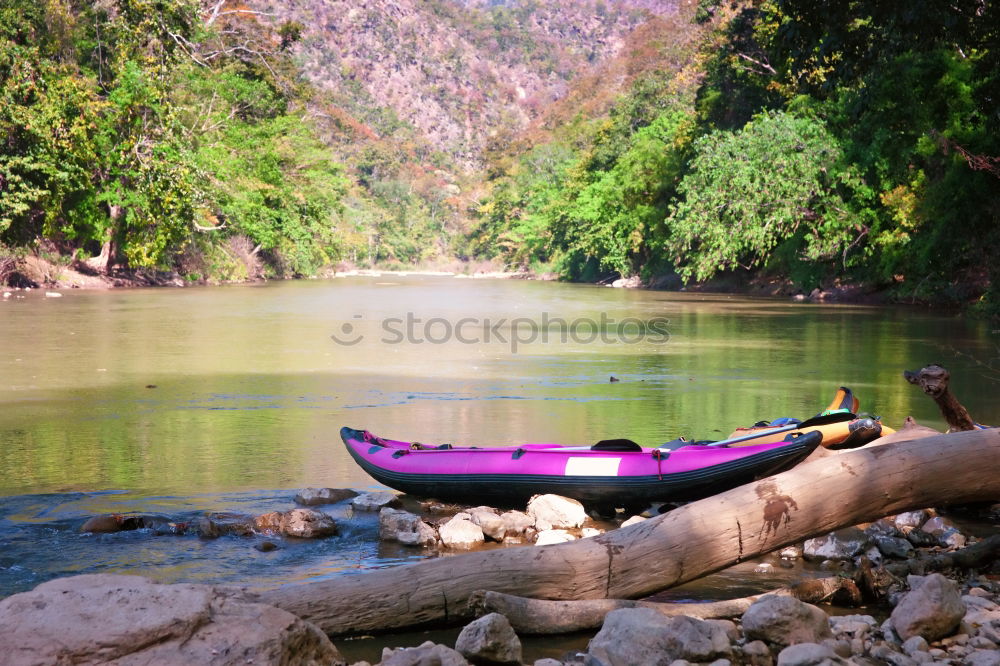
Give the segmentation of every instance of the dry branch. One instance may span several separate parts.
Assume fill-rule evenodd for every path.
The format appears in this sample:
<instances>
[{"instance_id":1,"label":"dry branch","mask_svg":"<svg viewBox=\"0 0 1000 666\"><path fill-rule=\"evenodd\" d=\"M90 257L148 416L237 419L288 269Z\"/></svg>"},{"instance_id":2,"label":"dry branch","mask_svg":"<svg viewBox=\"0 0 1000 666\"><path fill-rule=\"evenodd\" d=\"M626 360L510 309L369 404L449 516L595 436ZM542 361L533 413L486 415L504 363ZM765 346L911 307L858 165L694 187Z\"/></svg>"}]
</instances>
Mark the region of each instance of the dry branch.
<instances>
[{"instance_id":1,"label":"dry branch","mask_svg":"<svg viewBox=\"0 0 1000 666\"><path fill-rule=\"evenodd\" d=\"M950 375L948 370L937 364L931 364L916 372L904 371L904 378L910 383L918 386L936 402L951 431L964 431L975 430L976 426L968 411L951 392L949 387Z\"/></svg>"},{"instance_id":2,"label":"dry branch","mask_svg":"<svg viewBox=\"0 0 1000 666\"><path fill-rule=\"evenodd\" d=\"M263 600L312 621L332 636L468 619L468 602L474 591L486 589L542 599L576 599L641 598L803 539L910 509L1000 499L1000 475L995 472L1000 453L1000 430L980 430L857 449L802 465L791 470L688 505L652 519L596 537L551 546L511 548L436 559L366 574L289 585L258 595Z\"/></svg>"}]
</instances>

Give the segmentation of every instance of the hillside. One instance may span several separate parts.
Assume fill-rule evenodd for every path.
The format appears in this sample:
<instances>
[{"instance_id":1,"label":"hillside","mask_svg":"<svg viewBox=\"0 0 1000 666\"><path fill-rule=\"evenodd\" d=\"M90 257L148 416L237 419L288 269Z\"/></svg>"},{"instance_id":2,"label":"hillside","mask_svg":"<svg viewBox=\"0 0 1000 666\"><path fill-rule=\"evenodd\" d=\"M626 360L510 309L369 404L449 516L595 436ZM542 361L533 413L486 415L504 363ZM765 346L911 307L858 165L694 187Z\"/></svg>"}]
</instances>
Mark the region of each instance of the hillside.
<instances>
[{"instance_id":1,"label":"hillside","mask_svg":"<svg viewBox=\"0 0 1000 666\"><path fill-rule=\"evenodd\" d=\"M554 102L566 96L575 78L618 55L631 32L651 18L676 16L678 0L596 0L545 2L513 0L499 4L488 0L301 0L294 2L250 0L249 7L267 13L276 25L294 20L305 28L292 51L306 78L331 97L331 102L379 136L414 140L422 153L440 163L452 162L467 170L482 166L482 151L489 137L505 131L524 129Z\"/></svg>"}]
</instances>

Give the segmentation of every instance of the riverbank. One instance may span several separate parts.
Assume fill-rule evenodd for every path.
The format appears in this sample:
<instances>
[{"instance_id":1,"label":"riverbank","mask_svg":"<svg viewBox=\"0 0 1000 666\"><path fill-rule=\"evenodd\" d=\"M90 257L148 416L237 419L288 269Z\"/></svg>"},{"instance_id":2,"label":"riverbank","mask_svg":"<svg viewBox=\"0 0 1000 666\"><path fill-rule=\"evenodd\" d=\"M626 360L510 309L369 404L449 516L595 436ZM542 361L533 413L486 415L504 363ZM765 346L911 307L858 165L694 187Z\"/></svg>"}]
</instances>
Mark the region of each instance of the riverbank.
<instances>
[{"instance_id":1,"label":"riverbank","mask_svg":"<svg viewBox=\"0 0 1000 666\"><path fill-rule=\"evenodd\" d=\"M57 290L205 286L262 282L271 279L330 279L355 277L412 276L449 277L467 279L561 281L556 272L510 267L493 260L471 260L447 259L409 266L396 262L383 266L361 267L349 262L342 262L320 270L316 275L301 277L249 277L237 279L218 279L201 275L184 275L175 271L113 269L107 273L95 271L82 262L74 262L65 257L47 258L33 253L9 261L0 272L0 287ZM988 280L953 286L948 293L933 297L906 289L904 284L876 285L838 279L805 288L786 277L769 276L748 271L732 271L704 281L685 284L676 273L671 273L643 279L638 276L601 279L593 283L604 287L697 293L720 293L754 297L787 298L796 302L874 305L915 305L971 309L989 286ZM258 275L260 271L247 271L247 275Z\"/></svg>"}]
</instances>

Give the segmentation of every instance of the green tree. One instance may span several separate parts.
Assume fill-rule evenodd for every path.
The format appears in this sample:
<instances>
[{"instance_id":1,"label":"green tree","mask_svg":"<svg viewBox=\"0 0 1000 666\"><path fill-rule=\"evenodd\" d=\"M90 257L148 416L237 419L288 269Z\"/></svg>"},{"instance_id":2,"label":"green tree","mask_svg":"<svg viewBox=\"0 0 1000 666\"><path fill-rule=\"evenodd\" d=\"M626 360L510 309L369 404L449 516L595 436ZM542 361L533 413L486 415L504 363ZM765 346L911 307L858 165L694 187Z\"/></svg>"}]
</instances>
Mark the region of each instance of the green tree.
<instances>
[{"instance_id":1,"label":"green tree","mask_svg":"<svg viewBox=\"0 0 1000 666\"><path fill-rule=\"evenodd\" d=\"M695 141L690 171L677 187L681 198L672 208L667 224L670 232L665 244L684 279L705 280L721 270L762 265L780 243L799 234L803 250L810 259L830 258L847 247L853 235L866 232L857 215L850 212L850 194L862 185L841 163L841 147L821 122L781 112L763 113L738 132L716 131Z\"/></svg>"}]
</instances>

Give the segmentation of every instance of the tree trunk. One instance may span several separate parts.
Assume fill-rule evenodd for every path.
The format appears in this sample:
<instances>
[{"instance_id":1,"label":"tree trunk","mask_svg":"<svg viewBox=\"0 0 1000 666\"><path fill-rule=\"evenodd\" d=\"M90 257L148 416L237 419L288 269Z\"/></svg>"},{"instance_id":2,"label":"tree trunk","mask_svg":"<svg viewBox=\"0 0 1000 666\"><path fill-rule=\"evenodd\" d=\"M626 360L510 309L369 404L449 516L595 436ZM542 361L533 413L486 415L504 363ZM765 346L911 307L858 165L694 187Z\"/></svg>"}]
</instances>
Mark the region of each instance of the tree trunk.
<instances>
[{"instance_id":1,"label":"tree trunk","mask_svg":"<svg viewBox=\"0 0 1000 666\"><path fill-rule=\"evenodd\" d=\"M261 599L315 623L332 636L386 630L437 622L453 622L471 618L468 603L474 591L489 590L544 599L633 599L649 595L815 535L911 509L1000 498L1000 474L995 473L1000 453L1000 430L982 430L929 437L919 440L850 450L676 509L653 519L595 537L552 546L500 549L439 558L371 573L289 585L259 595Z\"/></svg>"},{"instance_id":2,"label":"tree trunk","mask_svg":"<svg viewBox=\"0 0 1000 666\"><path fill-rule=\"evenodd\" d=\"M490 591L479 591L469 599L473 612L478 617L494 611L504 615L519 634L558 634L600 628L607 613L620 608L650 608L666 616L684 615L704 619L721 619L741 616L755 601L767 596L789 596L811 603L819 603L845 589L852 597L857 595L857 588L851 579L836 577L808 580L801 584L743 598L701 603L679 603L609 599L557 601L527 598Z\"/></svg>"},{"instance_id":3,"label":"tree trunk","mask_svg":"<svg viewBox=\"0 0 1000 666\"><path fill-rule=\"evenodd\" d=\"M949 387L950 375L948 370L936 364L931 364L916 372L904 371L904 378L910 383L918 386L936 402L951 431L967 431L976 429L975 423L966 409L951 392Z\"/></svg>"}]
</instances>

